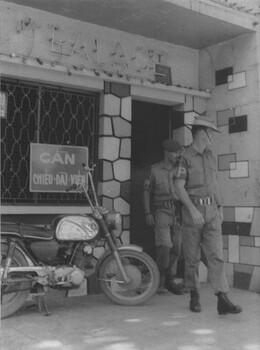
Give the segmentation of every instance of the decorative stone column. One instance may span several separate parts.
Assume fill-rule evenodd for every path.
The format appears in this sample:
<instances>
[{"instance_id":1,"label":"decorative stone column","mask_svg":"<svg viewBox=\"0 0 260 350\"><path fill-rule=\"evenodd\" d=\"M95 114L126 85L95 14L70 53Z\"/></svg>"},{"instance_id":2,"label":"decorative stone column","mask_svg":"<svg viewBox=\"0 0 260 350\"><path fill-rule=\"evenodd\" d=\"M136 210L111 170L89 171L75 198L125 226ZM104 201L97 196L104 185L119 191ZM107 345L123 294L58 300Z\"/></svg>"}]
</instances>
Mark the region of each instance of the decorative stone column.
<instances>
[{"instance_id":1,"label":"decorative stone column","mask_svg":"<svg viewBox=\"0 0 260 350\"><path fill-rule=\"evenodd\" d=\"M104 89L104 93L101 104L101 113L99 123L100 127L99 132L99 152L98 156L102 171L99 178L98 192L102 199L102 205L107 208L113 209L121 213L122 217L122 229L115 233L122 244L129 244L130 240L130 188L131 130L131 105L130 86L125 84L121 84L110 82L105 82Z\"/></svg>"}]
</instances>

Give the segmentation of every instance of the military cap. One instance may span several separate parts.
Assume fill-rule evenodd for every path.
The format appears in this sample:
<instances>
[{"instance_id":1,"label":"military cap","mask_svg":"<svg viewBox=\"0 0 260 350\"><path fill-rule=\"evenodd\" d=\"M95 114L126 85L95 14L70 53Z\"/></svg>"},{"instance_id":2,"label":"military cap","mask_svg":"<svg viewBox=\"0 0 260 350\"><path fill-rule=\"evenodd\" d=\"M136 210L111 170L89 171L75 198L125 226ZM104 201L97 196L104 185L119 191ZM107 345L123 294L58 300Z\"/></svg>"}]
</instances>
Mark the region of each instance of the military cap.
<instances>
[{"instance_id":1,"label":"military cap","mask_svg":"<svg viewBox=\"0 0 260 350\"><path fill-rule=\"evenodd\" d=\"M167 139L163 141L162 144L163 149L169 152L177 152L183 147L175 140L171 139Z\"/></svg>"},{"instance_id":2,"label":"military cap","mask_svg":"<svg viewBox=\"0 0 260 350\"><path fill-rule=\"evenodd\" d=\"M220 133L220 132L216 127L212 121L202 116L195 116L193 122L191 123L187 123L187 125L194 126L201 126L212 129L213 130L216 132Z\"/></svg>"}]
</instances>

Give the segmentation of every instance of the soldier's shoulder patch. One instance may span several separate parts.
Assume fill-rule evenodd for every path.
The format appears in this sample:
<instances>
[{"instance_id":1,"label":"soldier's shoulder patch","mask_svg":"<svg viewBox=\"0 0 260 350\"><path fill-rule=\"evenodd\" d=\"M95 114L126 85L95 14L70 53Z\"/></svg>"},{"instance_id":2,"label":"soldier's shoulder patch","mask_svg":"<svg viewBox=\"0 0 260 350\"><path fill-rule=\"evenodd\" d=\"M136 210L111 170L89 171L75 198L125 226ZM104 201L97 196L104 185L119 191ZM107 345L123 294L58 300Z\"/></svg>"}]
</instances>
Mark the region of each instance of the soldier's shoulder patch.
<instances>
[{"instance_id":1,"label":"soldier's shoulder patch","mask_svg":"<svg viewBox=\"0 0 260 350\"><path fill-rule=\"evenodd\" d=\"M179 155L176 160L175 167L175 178L185 178L187 174L186 163L186 161L184 155Z\"/></svg>"},{"instance_id":2,"label":"soldier's shoulder patch","mask_svg":"<svg viewBox=\"0 0 260 350\"><path fill-rule=\"evenodd\" d=\"M187 169L183 166L180 166L176 168L175 171L175 177L176 179L181 178L179 179L183 178L182 179L186 178L187 173Z\"/></svg>"}]
</instances>

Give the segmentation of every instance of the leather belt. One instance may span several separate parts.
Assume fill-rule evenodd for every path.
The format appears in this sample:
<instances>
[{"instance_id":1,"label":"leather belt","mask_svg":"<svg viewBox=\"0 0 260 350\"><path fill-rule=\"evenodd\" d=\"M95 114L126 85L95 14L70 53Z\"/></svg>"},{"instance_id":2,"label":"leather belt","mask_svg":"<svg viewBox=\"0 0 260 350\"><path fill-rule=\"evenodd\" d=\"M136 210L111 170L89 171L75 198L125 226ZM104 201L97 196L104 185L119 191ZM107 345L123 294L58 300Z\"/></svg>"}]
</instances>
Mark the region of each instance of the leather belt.
<instances>
[{"instance_id":1,"label":"leather belt","mask_svg":"<svg viewBox=\"0 0 260 350\"><path fill-rule=\"evenodd\" d=\"M166 209L175 208L175 207L177 203L177 201L159 201L154 203L155 209Z\"/></svg>"},{"instance_id":2,"label":"leather belt","mask_svg":"<svg viewBox=\"0 0 260 350\"><path fill-rule=\"evenodd\" d=\"M195 206L208 206L213 204L213 196L208 196L206 197L191 197L191 200Z\"/></svg>"}]
</instances>

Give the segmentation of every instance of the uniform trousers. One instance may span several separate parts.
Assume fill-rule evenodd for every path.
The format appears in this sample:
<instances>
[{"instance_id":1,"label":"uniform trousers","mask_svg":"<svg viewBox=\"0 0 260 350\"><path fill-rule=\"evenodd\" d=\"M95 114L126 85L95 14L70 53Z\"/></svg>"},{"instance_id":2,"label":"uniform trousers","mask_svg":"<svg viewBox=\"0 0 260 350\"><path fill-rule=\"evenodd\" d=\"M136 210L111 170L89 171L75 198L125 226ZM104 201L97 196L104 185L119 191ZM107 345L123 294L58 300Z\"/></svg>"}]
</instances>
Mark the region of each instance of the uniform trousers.
<instances>
[{"instance_id":1,"label":"uniform trousers","mask_svg":"<svg viewBox=\"0 0 260 350\"><path fill-rule=\"evenodd\" d=\"M157 255L156 262L159 270L166 275L171 276L175 276L177 271L177 265L178 259L180 255L181 249L181 235L180 224L178 219L175 214L175 208L170 208L166 209L157 209L155 212L155 223L154 227L156 251Z\"/></svg>"},{"instance_id":2,"label":"uniform trousers","mask_svg":"<svg viewBox=\"0 0 260 350\"><path fill-rule=\"evenodd\" d=\"M216 203L211 204L213 205L203 206L198 206L197 208L204 217L205 223L202 228L194 227L193 221L188 211L184 206L182 209L182 233L183 249L185 261L185 287L193 289L199 289L200 285L199 278L199 265L201 257L201 248L202 248L206 256L208 264L208 278L215 292L220 292L227 293L229 289L225 271L225 263L223 257L223 240L222 236L220 215Z\"/></svg>"}]
</instances>

